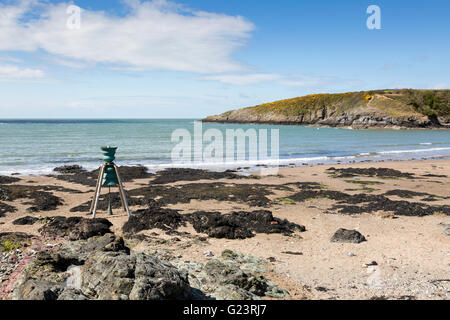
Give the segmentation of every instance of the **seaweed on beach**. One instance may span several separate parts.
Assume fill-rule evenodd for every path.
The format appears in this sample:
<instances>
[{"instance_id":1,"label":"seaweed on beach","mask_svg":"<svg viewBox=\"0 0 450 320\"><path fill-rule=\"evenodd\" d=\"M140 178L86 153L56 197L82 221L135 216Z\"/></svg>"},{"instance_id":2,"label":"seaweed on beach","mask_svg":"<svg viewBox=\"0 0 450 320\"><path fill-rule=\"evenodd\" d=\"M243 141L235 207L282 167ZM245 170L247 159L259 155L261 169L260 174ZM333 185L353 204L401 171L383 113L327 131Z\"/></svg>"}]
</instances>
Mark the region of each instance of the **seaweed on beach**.
<instances>
[{"instance_id":1,"label":"seaweed on beach","mask_svg":"<svg viewBox=\"0 0 450 320\"><path fill-rule=\"evenodd\" d=\"M383 211L392 212L397 215L410 216L425 216L440 213L450 215L450 206L431 206L426 204L414 202L392 200L383 195L372 195L364 193L358 194L349 194L338 191L328 190L303 190L287 197L286 198L299 202L303 202L307 200L314 199L325 198L337 201L337 204L333 205L327 213L353 214L372 213L378 211Z\"/></svg>"},{"instance_id":2,"label":"seaweed on beach","mask_svg":"<svg viewBox=\"0 0 450 320\"><path fill-rule=\"evenodd\" d=\"M176 210L160 208L153 208L149 209L137 210L123 226L122 229L125 234L134 234L139 232L143 230L147 230L155 228L167 231L175 230L182 226L186 225L185 218Z\"/></svg>"},{"instance_id":3,"label":"seaweed on beach","mask_svg":"<svg viewBox=\"0 0 450 320\"><path fill-rule=\"evenodd\" d=\"M188 203L192 200L208 200L225 201L246 203L251 206L264 207L270 206L273 202L266 196L274 193L271 191L275 189L282 190L292 190L290 187L281 185L245 184L230 184L215 182L217 183L200 183L186 184L175 186L162 186L160 185L143 187L126 191L128 202L130 206L145 206L162 207L171 204ZM72 212L88 212L92 201L90 200L69 210ZM118 193L111 193L111 198L112 208L121 208L120 198ZM108 205L108 200L107 195L102 195L99 200L98 210L106 210Z\"/></svg>"},{"instance_id":4,"label":"seaweed on beach","mask_svg":"<svg viewBox=\"0 0 450 320\"><path fill-rule=\"evenodd\" d=\"M20 179L15 177L5 176L0 176L0 184L9 184L14 183L20 181Z\"/></svg>"},{"instance_id":5,"label":"seaweed on beach","mask_svg":"<svg viewBox=\"0 0 450 320\"><path fill-rule=\"evenodd\" d=\"M326 198L334 200L346 201L353 196L339 191L329 190L323 190L305 189L286 197L288 199L298 202L303 202L307 200L315 199Z\"/></svg>"},{"instance_id":6,"label":"seaweed on beach","mask_svg":"<svg viewBox=\"0 0 450 320\"><path fill-rule=\"evenodd\" d=\"M198 233L205 233L214 238L241 239L254 237L254 233L279 233L285 235L290 235L296 231L301 232L305 231L305 227L282 219L274 218L271 212L266 210L261 210L249 212L242 211L226 214L222 214L218 212L210 212L200 211L190 214L181 215L177 210L155 207L136 211L122 227L123 233L129 236L144 230L148 230L156 228L169 232L175 232L180 226L185 226L187 222L191 223Z\"/></svg>"},{"instance_id":7,"label":"seaweed on beach","mask_svg":"<svg viewBox=\"0 0 450 320\"><path fill-rule=\"evenodd\" d=\"M188 203L192 200L209 200L226 201L246 203L252 206L267 207L271 204L271 200L265 196L272 194L272 189L290 190L287 186L252 184L229 184L216 182L214 183L197 183L174 186L154 186L135 189L128 191L130 197L141 197L147 200L154 199L163 206L169 204Z\"/></svg>"},{"instance_id":8,"label":"seaweed on beach","mask_svg":"<svg viewBox=\"0 0 450 320\"><path fill-rule=\"evenodd\" d=\"M61 187L63 186L54 186L44 185L42 186L38 186L39 190L48 191L55 191L64 193L79 194L86 193L84 192L76 189Z\"/></svg>"},{"instance_id":9,"label":"seaweed on beach","mask_svg":"<svg viewBox=\"0 0 450 320\"><path fill-rule=\"evenodd\" d=\"M110 192L111 206L112 209L117 209L122 208L122 204L120 196L118 192ZM148 201L142 198L134 197L127 197L127 201L129 206L141 206L148 205ZM92 200L90 200L70 209L70 212L89 212ZM98 210L107 210L109 203L109 198L108 194L104 194L99 197L99 201L97 207Z\"/></svg>"},{"instance_id":10,"label":"seaweed on beach","mask_svg":"<svg viewBox=\"0 0 450 320\"><path fill-rule=\"evenodd\" d=\"M2 202L0 202L0 217L4 217L5 215L5 213L11 213L16 211L18 210L14 207L9 205Z\"/></svg>"},{"instance_id":11,"label":"seaweed on beach","mask_svg":"<svg viewBox=\"0 0 450 320\"><path fill-rule=\"evenodd\" d=\"M383 194L386 196L397 196L401 198L425 197L427 197L432 198L436 200L441 199L446 199L449 197L443 197L430 194L429 193L419 192L408 190L392 189L394 190L390 190Z\"/></svg>"},{"instance_id":12,"label":"seaweed on beach","mask_svg":"<svg viewBox=\"0 0 450 320\"><path fill-rule=\"evenodd\" d=\"M43 219L41 218L34 217L28 216L24 216L26 217L19 218L13 221L12 225L32 225Z\"/></svg>"},{"instance_id":13,"label":"seaweed on beach","mask_svg":"<svg viewBox=\"0 0 450 320\"><path fill-rule=\"evenodd\" d=\"M302 190L307 189L322 189L326 187L326 186L316 182L295 182L291 183L288 183L283 186L294 186Z\"/></svg>"},{"instance_id":14,"label":"seaweed on beach","mask_svg":"<svg viewBox=\"0 0 450 320\"><path fill-rule=\"evenodd\" d=\"M186 215L187 219L191 222L195 230L200 233L205 233L214 238L243 239L254 237L255 233L264 233L268 234L275 233L279 233L285 235L290 235L296 231L301 232L306 230L304 226L293 223L285 219L283 220L273 217L272 212L267 210L259 210L250 212L241 211L237 212L232 212L228 214L222 214L218 212L211 212L199 211L192 214Z\"/></svg>"},{"instance_id":15,"label":"seaweed on beach","mask_svg":"<svg viewBox=\"0 0 450 320\"><path fill-rule=\"evenodd\" d=\"M101 218L92 219L88 219L80 217L68 217L57 216L48 218L49 221L38 230L43 236L55 238L60 237L67 237L71 240L80 240L87 239L94 236L101 236L107 233L111 233L110 227L113 225L109 220Z\"/></svg>"},{"instance_id":16,"label":"seaweed on beach","mask_svg":"<svg viewBox=\"0 0 450 320\"><path fill-rule=\"evenodd\" d=\"M446 178L449 176L445 175L430 174L421 175L424 177L431 177L442 178Z\"/></svg>"},{"instance_id":17,"label":"seaweed on beach","mask_svg":"<svg viewBox=\"0 0 450 320\"><path fill-rule=\"evenodd\" d=\"M414 173L408 173L389 168L373 168L375 167L367 168L336 168L332 167L326 170L336 178L349 178L358 176L375 177L385 179L394 179L401 178L414 179Z\"/></svg>"},{"instance_id":18,"label":"seaweed on beach","mask_svg":"<svg viewBox=\"0 0 450 320\"><path fill-rule=\"evenodd\" d=\"M54 168L53 170L54 172L65 173L78 173L87 171L81 166L76 164L72 165L66 165L59 167Z\"/></svg>"},{"instance_id":19,"label":"seaweed on beach","mask_svg":"<svg viewBox=\"0 0 450 320\"><path fill-rule=\"evenodd\" d=\"M62 199L48 192L42 191L34 191L29 194L29 198L34 199L30 202L24 203L33 205L26 210L32 212L47 211L51 211L57 209L57 207L63 204Z\"/></svg>"},{"instance_id":20,"label":"seaweed on beach","mask_svg":"<svg viewBox=\"0 0 450 320\"><path fill-rule=\"evenodd\" d=\"M86 171L86 170L77 168L73 169L65 169L61 168L54 168L64 173L56 175L50 175L57 179L86 186L95 187L98 177L99 173L99 169L91 171ZM120 176L123 182L129 182L138 179L143 179L148 178L153 176L153 174L148 172L147 168L143 166L120 166L119 169Z\"/></svg>"},{"instance_id":21,"label":"seaweed on beach","mask_svg":"<svg viewBox=\"0 0 450 320\"><path fill-rule=\"evenodd\" d=\"M399 216L425 216L437 214L441 214L450 215L450 206L431 206L422 203L405 201L395 201L380 195L374 195L359 202L357 198L350 204L360 204L360 206L344 204L340 203L333 206L327 213L337 213L354 215L352 214L373 213L379 211L391 212Z\"/></svg>"},{"instance_id":22,"label":"seaweed on beach","mask_svg":"<svg viewBox=\"0 0 450 320\"><path fill-rule=\"evenodd\" d=\"M217 172L199 169L181 168L170 168L157 172L155 179L151 181L151 184L165 184L180 181L212 180L221 179L243 179L247 177L234 173L235 171L229 170L222 172Z\"/></svg>"},{"instance_id":23,"label":"seaweed on beach","mask_svg":"<svg viewBox=\"0 0 450 320\"><path fill-rule=\"evenodd\" d=\"M56 196L49 192L45 191L39 191L45 187L37 186L9 185L0 185L0 200L9 201L14 201L18 199L28 199L32 200L25 203L33 206L26 210L33 212L44 211L48 211L55 210L59 206L63 204L62 199Z\"/></svg>"}]
</instances>

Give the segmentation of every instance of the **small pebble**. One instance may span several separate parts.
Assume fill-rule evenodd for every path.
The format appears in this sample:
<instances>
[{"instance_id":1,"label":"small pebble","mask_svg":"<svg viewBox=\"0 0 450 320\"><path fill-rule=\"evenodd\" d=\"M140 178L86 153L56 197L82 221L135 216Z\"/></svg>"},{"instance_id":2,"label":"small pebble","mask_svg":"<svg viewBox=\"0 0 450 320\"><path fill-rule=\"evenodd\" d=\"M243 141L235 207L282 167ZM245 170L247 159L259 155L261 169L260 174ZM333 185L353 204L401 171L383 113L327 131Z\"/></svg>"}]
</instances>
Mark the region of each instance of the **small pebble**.
<instances>
[{"instance_id":1,"label":"small pebble","mask_svg":"<svg viewBox=\"0 0 450 320\"><path fill-rule=\"evenodd\" d=\"M209 251L205 251L204 254L205 256L209 257L213 257L214 255L211 251L207 250Z\"/></svg>"}]
</instances>

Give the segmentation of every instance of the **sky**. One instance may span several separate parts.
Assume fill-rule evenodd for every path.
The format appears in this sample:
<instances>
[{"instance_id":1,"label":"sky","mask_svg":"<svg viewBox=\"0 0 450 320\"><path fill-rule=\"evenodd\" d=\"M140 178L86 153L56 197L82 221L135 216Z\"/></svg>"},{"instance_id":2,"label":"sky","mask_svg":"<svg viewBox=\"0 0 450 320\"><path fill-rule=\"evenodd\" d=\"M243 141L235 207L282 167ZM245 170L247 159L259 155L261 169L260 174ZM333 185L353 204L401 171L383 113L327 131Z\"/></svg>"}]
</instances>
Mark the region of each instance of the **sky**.
<instances>
[{"instance_id":1,"label":"sky","mask_svg":"<svg viewBox=\"0 0 450 320\"><path fill-rule=\"evenodd\" d=\"M77 0L73 1L25 0L0 0L0 118L200 118L247 106L310 94L398 88L450 89L450 18L450 2L446 0L417 1L413 0L340 0L277 0L153 0ZM373 11L366 11L371 4L379 7L380 28L368 29L367 20L373 21Z\"/></svg>"}]
</instances>

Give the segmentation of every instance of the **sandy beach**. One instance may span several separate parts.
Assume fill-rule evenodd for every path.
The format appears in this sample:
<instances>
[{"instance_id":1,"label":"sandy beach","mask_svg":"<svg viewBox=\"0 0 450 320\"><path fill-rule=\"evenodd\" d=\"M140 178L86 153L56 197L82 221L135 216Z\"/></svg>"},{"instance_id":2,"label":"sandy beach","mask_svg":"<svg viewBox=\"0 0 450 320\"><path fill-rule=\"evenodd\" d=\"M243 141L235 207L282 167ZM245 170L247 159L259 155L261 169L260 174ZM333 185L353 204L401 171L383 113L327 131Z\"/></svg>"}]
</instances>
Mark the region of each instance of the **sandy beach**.
<instances>
[{"instance_id":1,"label":"sandy beach","mask_svg":"<svg viewBox=\"0 0 450 320\"><path fill-rule=\"evenodd\" d=\"M244 239L219 238L210 233L197 232L189 221L176 227L146 229L133 234L141 234L148 237L147 241L133 242L132 250L163 256L172 263L191 261L206 263L227 249L262 259L267 263L262 275L273 283L289 292L285 299L449 299L450 285L449 273L450 269L449 207L450 203L450 160L428 160L424 161L410 161L306 166L281 168L276 176L254 176L236 179L240 172L230 172L230 178L203 179L192 174L186 182L181 174L175 179L152 174L125 182L132 212L142 209L151 211L154 207L177 210L182 216L202 212L217 212L224 215L234 212L270 211L274 217L304 227L305 231L264 233L254 231L252 236ZM56 176L28 176L9 183L0 183L0 189L14 186L37 187L47 186L47 192L61 199L62 203L53 208L44 206L30 211L30 199L25 196L12 200L2 200L1 204L15 208L15 212L6 212L0 216L0 234L21 232L35 237L32 243L53 244L68 240L63 238L50 239L39 231L48 219L56 216L89 218L86 203L92 199L94 186L62 180ZM122 230L129 217L114 201L114 216L108 216L101 205L96 218L107 218L112 224L111 230L117 235L128 237ZM358 231L367 240L359 243L330 242L332 235L340 228ZM8 299L18 272L10 271L0 285L2 298ZM18 218L36 217L37 223L23 225L13 224ZM144 194L160 204L146 205L137 201ZM218 188L216 193L196 190L200 186L211 189ZM229 199L223 197L223 192L230 192ZM72 209L84 204L78 211ZM174 196L178 189L181 195ZM282 224L274 220L272 224Z\"/></svg>"}]
</instances>

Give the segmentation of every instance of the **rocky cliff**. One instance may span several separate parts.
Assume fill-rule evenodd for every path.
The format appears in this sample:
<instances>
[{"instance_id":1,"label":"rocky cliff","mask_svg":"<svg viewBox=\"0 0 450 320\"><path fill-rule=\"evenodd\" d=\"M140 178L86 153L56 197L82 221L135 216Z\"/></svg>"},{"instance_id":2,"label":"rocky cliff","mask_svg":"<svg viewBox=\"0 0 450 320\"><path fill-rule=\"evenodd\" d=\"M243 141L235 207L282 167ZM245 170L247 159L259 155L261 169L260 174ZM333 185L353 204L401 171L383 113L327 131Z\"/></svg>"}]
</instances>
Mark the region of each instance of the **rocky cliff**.
<instances>
[{"instance_id":1,"label":"rocky cliff","mask_svg":"<svg viewBox=\"0 0 450 320\"><path fill-rule=\"evenodd\" d=\"M401 89L397 90L381 90L354 92L335 94L318 94L278 101L226 112L220 115L212 116L203 119L204 122L235 123L297 124L338 127L351 127L356 129L379 128L450 128L450 90L422 90Z\"/></svg>"}]
</instances>

